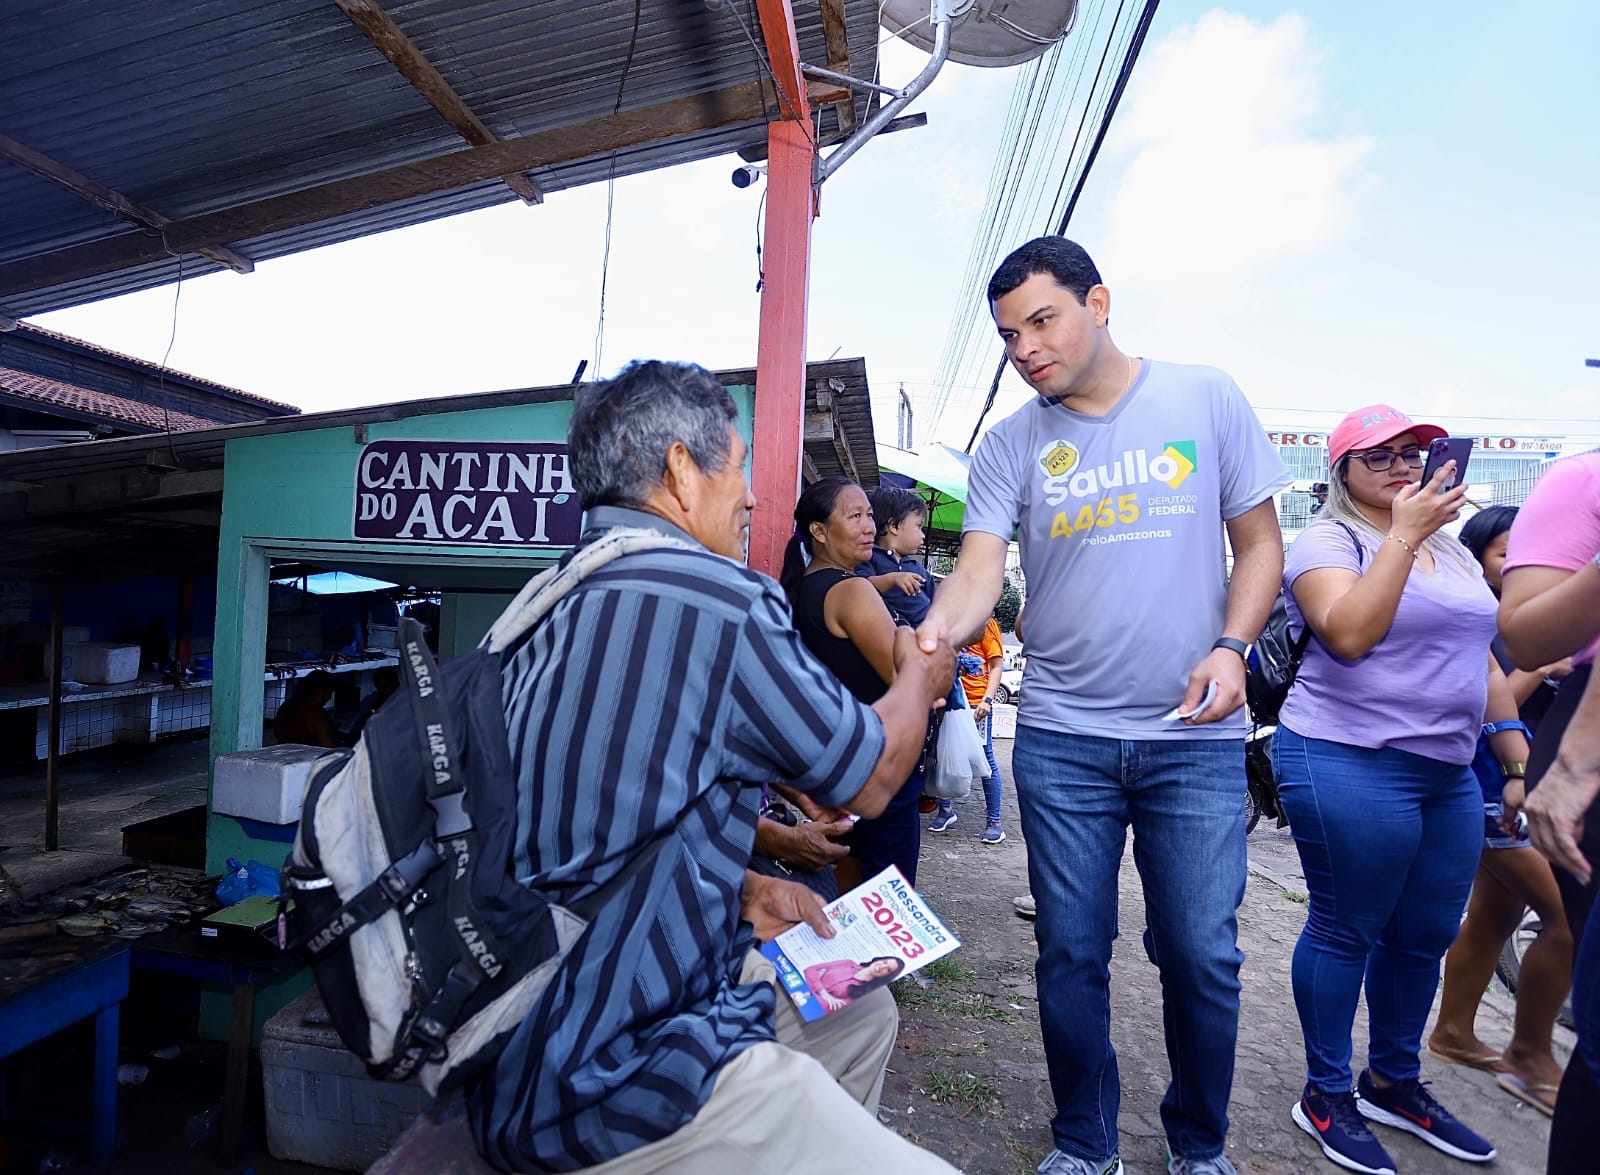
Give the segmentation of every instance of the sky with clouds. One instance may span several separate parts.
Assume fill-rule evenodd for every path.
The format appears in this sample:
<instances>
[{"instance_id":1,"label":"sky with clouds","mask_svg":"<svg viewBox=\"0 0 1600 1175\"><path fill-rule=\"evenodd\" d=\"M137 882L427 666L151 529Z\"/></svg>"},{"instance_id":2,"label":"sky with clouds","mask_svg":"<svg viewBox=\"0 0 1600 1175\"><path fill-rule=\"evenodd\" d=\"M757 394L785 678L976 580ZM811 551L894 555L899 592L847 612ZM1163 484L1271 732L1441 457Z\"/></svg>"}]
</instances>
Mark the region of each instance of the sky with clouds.
<instances>
[{"instance_id":1,"label":"sky with clouds","mask_svg":"<svg viewBox=\"0 0 1600 1175\"><path fill-rule=\"evenodd\" d=\"M1308 427L1375 400L1470 430L1600 437L1600 372L1582 361L1600 355L1600 162L1594 113L1600 109L1600 4L1570 0L1528 6L1419 0L1403 5L1287 5L1260 0L1215 4L1165 0L1069 231L1094 253L1114 297L1113 334L1125 351L1228 369L1269 424ZM182 284L170 365L312 410L566 381L594 353L608 194L603 184L373 237ZM918 411L916 442L966 443L983 390L958 387L935 421L933 383L1018 72L949 65L918 104L930 125L875 140L826 183L814 236L808 355L866 356L881 440L893 439L896 389L903 382ZM759 187L734 189L731 156L616 182L600 374L639 356L691 359L716 368L755 364ZM38 324L159 362L172 338L175 288L170 287L38 317ZM885 80L909 79L924 59L893 43L882 50ZM997 415L1027 396L1008 372Z\"/></svg>"}]
</instances>

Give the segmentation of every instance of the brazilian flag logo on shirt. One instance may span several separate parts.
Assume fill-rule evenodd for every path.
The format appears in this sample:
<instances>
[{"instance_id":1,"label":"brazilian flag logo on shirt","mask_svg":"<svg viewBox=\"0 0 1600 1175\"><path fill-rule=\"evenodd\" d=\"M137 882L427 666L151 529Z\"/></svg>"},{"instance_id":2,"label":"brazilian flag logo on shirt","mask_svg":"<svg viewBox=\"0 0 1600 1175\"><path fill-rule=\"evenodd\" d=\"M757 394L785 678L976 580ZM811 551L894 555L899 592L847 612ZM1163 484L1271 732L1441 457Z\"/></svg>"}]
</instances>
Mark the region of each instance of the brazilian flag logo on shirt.
<instances>
[{"instance_id":1,"label":"brazilian flag logo on shirt","mask_svg":"<svg viewBox=\"0 0 1600 1175\"><path fill-rule=\"evenodd\" d=\"M1171 476L1159 476L1168 472L1166 467L1160 469L1158 475L1170 488L1176 489L1197 469L1197 452L1194 440L1167 442L1159 460L1164 457L1170 463ZM1157 473L1156 463L1152 462L1152 472Z\"/></svg>"}]
</instances>

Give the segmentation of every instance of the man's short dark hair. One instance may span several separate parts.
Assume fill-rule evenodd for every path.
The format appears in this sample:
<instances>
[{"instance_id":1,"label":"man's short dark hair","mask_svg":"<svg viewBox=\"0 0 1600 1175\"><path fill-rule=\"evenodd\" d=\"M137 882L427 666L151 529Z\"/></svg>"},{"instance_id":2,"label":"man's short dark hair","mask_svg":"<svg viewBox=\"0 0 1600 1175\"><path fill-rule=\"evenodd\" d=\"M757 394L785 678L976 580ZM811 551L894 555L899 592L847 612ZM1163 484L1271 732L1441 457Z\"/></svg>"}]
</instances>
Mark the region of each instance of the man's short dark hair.
<instances>
[{"instance_id":1,"label":"man's short dark hair","mask_svg":"<svg viewBox=\"0 0 1600 1175\"><path fill-rule=\"evenodd\" d=\"M674 442L681 442L702 472L713 474L723 471L730 456L728 427L738 414L732 396L710 372L698 365L660 361L636 361L611 380L583 386L575 394L568 436L569 471L584 510L605 505L640 506L664 479L667 452Z\"/></svg>"},{"instance_id":2,"label":"man's short dark hair","mask_svg":"<svg viewBox=\"0 0 1600 1175\"><path fill-rule=\"evenodd\" d=\"M1029 241L1009 254L994 273L987 288L987 296L990 306L1019 287L1036 274L1049 274L1060 285L1072 292L1078 302L1084 305L1089 289L1103 283L1098 269L1081 245L1062 236L1045 236Z\"/></svg>"}]
</instances>

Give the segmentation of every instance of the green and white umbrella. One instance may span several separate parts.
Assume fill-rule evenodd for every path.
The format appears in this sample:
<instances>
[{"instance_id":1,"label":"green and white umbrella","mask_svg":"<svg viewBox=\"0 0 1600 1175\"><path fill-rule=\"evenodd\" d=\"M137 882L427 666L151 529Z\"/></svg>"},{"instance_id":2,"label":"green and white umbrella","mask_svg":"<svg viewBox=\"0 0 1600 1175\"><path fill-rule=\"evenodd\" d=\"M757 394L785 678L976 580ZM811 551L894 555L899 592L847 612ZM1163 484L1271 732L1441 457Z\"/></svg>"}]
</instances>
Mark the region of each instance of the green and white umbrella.
<instances>
[{"instance_id":1,"label":"green and white umbrella","mask_svg":"<svg viewBox=\"0 0 1600 1175\"><path fill-rule=\"evenodd\" d=\"M961 531L967 495L970 458L968 454L934 443L919 453L880 444L877 449L881 483L901 485L914 490L928 505L927 529L957 534Z\"/></svg>"}]
</instances>

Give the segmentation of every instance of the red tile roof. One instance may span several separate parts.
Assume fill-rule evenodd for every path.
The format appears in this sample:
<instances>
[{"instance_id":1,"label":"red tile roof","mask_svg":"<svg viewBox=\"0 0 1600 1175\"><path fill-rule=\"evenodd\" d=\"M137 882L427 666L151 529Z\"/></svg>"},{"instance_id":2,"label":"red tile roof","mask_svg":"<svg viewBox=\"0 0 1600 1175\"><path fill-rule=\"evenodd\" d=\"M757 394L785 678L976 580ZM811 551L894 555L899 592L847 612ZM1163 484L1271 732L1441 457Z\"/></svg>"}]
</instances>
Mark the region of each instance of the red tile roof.
<instances>
[{"instance_id":1,"label":"red tile roof","mask_svg":"<svg viewBox=\"0 0 1600 1175\"><path fill-rule=\"evenodd\" d=\"M52 406L63 407L149 428L177 431L216 427L220 422L177 411L164 412L160 407L112 394L88 389L0 366L0 395Z\"/></svg>"},{"instance_id":2,"label":"red tile roof","mask_svg":"<svg viewBox=\"0 0 1600 1175\"><path fill-rule=\"evenodd\" d=\"M186 380L213 388L225 393L290 413L300 413L300 409L293 405L273 400L204 378L169 368L118 352L78 338L57 332L26 322L20 322L17 327L22 332L65 343L121 361L151 372L163 372L181 377Z\"/></svg>"}]
</instances>

